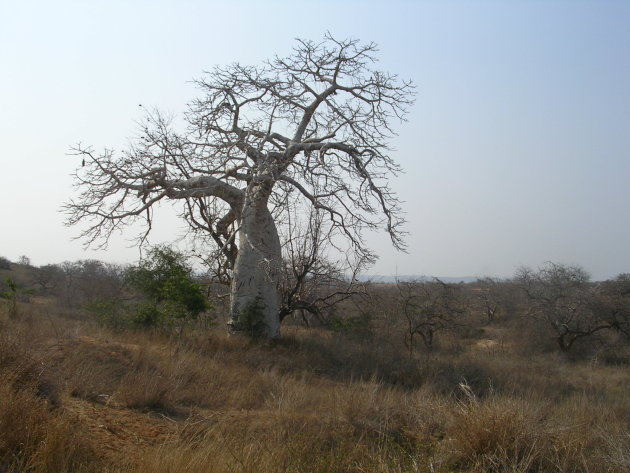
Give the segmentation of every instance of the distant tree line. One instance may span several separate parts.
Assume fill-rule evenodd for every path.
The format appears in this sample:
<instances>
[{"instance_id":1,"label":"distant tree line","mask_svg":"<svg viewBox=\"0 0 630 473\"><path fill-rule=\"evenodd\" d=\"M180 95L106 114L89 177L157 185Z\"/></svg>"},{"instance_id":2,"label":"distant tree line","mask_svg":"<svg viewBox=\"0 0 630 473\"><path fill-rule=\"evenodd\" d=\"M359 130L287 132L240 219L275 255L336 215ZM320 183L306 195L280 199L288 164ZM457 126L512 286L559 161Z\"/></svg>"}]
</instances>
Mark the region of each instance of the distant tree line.
<instances>
[{"instance_id":1,"label":"distant tree line","mask_svg":"<svg viewBox=\"0 0 630 473\"><path fill-rule=\"evenodd\" d=\"M316 326L360 339L371 340L375 334L399 339L411 354L420 347L431 351L446 334L464 337L488 327L508 327L531 345L568 353L588 346L616 343L627 347L630 340L630 274L622 274L610 280L594 283L583 268L550 262L536 269L520 267L512 279L481 278L471 283L448 283L439 279L408 281L400 281L395 284L359 283L356 272L349 275L343 271L348 266L336 265L316 257L316 249L305 246L293 249L285 264L284 276L279 291L282 302L280 317L286 324ZM222 302L227 296L221 290L229 285L212 277L212 270L204 276L195 274L185 255L165 246L150 248L140 263L126 266L88 260L32 267L25 256L19 262L28 269L31 281L21 281L11 276L0 282L0 294L12 316L18 313L18 303L33 294L50 298L68 310L91 314L101 321L115 328L142 327L182 327L190 321L203 320L206 328L222 310ZM244 313L240 332L255 338L265 331L254 302ZM12 262L0 256L0 269L11 270ZM317 239L312 239L310 245L319 244Z\"/></svg>"},{"instance_id":2,"label":"distant tree line","mask_svg":"<svg viewBox=\"0 0 630 473\"><path fill-rule=\"evenodd\" d=\"M552 341L560 352L574 351L576 346L591 340L599 344L605 344L611 340L620 341L627 346L630 339L630 274L621 274L612 280L593 282L583 268L550 262L535 270L523 267L518 269L512 279L481 278L472 283L447 283L439 279L429 280L399 281L394 285L375 285L369 291L385 309L383 315L393 324L397 324L406 346L411 353L420 339L425 349L431 350L442 333L466 334L479 327L505 324L534 344ZM539 342L532 342L535 337Z\"/></svg>"}]
</instances>

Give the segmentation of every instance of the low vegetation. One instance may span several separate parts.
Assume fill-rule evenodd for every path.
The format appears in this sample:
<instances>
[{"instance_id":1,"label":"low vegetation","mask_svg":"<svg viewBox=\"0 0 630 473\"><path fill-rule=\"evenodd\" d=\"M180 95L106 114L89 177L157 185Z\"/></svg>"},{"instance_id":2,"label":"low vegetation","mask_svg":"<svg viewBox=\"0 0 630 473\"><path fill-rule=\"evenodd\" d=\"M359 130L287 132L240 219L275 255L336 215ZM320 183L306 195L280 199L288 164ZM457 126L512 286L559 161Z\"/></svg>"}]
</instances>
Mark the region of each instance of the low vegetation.
<instances>
[{"instance_id":1,"label":"low vegetation","mask_svg":"<svg viewBox=\"0 0 630 473\"><path fill-rule=\"evenodd\" d=\"M125 320L124 304L153 301L164 319L170 311L159 294L130 283L127 274L158 268L154 265L137 266L132 272L94 261L39 268L12 263L0 272L0 280L10 278L16 289L2 288L12 296L0 301L0 472L135 472L139 473L216 472L598 472L618 473L630 471L630 369L630 349L627 336L628 277L598 284L564 266L578 286L567 284L543 292L543 284L559 281L542 272L522 270L513 281L486 280L450 288L442 281L417 281L400 285L370 285L366 295L344 299L327 318L312 320L308 328L301 315L285 317L283 340L271 342L226 335L220 297L192 316L175 317L176 323L137 324L115 323L102 315L118 310L116 321ZM554 315L566 317L570 300L580 294L578 306L568 326L575 331L596 320L609 326L577 338L566 351L558 342ZM175 272L186 280L184 294L199 294L192 284L204 285L189 272ZM424 339L433 323L439 324L428 345ZM167 295L179 303L171 283Z\"/></svg>"}]
</instances>

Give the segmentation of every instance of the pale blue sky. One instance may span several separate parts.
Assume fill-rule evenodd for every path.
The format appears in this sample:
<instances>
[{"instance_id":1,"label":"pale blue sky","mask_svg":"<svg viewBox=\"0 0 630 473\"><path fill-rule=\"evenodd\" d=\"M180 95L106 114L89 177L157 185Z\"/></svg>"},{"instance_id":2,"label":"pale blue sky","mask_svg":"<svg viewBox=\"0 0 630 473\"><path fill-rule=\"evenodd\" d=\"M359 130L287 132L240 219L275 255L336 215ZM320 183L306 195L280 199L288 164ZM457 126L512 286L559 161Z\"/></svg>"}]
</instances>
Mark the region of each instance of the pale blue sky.
<instances>
[{"instance_id":1,"label":"pale blue sky","mask_svg":"<svg viewBox=\"0 0 630 473\"><path fill-rule=\"evenodd\" d=\"M137 260L138 254L122 237L114 240L108 252L83 251L81 243L70 239L78 230L63 228L59 207L71 194L69 174L78 161L65 153L78 140L99 147L123 148L141 114L138 103L178 113L196 92L189 81L214 65L234 62L257 63L275 54L288 54L294 38L320 39L327 30L338 37L354 37L380 44L380 68L413 80L419 89L416 104L394 143L396 159L407 172L393 183L406 205L409 254L399 254L392 250L385 235L371 235L370 243L382 257L371 272L382 274L423 274L447 276L511 275L518 265L536 266L548 260L583 265L597 280L630 270L630 2L624 1L344 1L59 1L0 0L0 162L3 171L0 186L0 255L14 259L26 253L37 265L89 257L119 262ZM166 241L180 235L176 221L166 215L159 224L154 241Z\"/></svg>"}]
</instances>

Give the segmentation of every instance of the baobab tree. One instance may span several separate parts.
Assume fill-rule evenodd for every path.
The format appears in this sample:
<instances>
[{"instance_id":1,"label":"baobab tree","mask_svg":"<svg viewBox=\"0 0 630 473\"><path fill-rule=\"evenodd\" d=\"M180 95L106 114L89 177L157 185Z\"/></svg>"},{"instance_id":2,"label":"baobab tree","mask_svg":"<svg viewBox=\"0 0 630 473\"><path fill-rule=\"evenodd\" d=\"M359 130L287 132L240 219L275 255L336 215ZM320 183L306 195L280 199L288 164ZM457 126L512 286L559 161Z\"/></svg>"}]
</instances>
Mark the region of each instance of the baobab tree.
<instances>
[{"instance_id":1,"label":"baobab tree","mask_svg":"<svg viewBox=\"0 0 630 473\"><path fill-rule=\"evenodd\" d=\"M370 261L375 257L364 241L365 230L385 229L395 248L403 248L401 226L403 220L398 199L388 185L388 178L401 170L390 155L388 141L394 136L393 121L403 120L413 100L414 86L392 74L374 70L376 45L355 40L337 40L328 35L320 42L299 40L288 57L276 57L259 66L233 65L215 68L196 81L201 95L189 104L181 128L159 111L149 112L139 126L139 134L126 150L97 152L91 147L79 145L74 150L84 161L74 175L79 194L66 204L67 225L87 222L80 236L89 244L104 245L112 233L127 224L140 220L146 225L138 238L143 243L151 228L154 208L160 201L171 200L181 203L180 213L193 232L211 237L224 259L231 278L230 324L233 330L241 330L245 314L260 313L266 337L278 338L280 305L278 291L282 262L282 246L278 229L283 203L290 199L301 202L307 214L313 209L326 216L327 234L333 240L343 236L359 259Z\"/></svg>"}]
</instances>

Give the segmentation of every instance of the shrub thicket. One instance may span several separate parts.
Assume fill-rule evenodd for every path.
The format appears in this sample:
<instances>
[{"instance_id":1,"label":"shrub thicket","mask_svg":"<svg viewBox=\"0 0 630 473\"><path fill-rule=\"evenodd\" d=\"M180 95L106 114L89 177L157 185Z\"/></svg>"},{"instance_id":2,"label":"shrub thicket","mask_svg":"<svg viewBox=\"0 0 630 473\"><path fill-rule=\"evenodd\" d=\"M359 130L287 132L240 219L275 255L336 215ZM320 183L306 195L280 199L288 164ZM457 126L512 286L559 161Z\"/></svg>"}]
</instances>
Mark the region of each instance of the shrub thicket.
<instances>
[{"instance_id":1,"label":"shrub thicket","mask_svg":"<svg viewBox=\"0 0 630 473\"><path fill-rule=\"evenodd\" d=\"M11 263L7 258L3 257L0 256L0 270L10 270L11 268Z\"/></svg>"}]
</instances>

